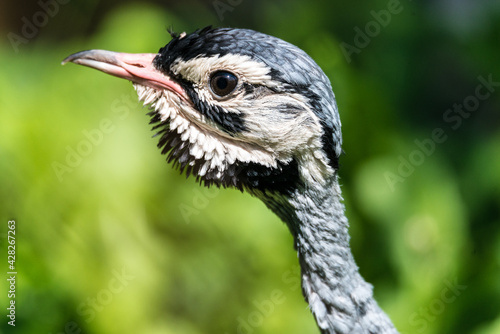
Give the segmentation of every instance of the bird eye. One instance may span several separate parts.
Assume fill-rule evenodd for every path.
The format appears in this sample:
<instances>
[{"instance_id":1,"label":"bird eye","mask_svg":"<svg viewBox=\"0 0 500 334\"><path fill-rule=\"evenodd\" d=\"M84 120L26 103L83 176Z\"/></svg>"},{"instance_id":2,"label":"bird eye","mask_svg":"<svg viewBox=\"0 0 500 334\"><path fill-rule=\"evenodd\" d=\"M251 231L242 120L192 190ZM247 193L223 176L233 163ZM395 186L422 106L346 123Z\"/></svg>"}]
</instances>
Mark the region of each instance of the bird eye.
<instances>
[{"instance_id":1,"label":"bird eye","mask_svg":"<svg viewBox=\"0 0 500 334\"><path fill-rule=\"evenodd\" d=\"M209 80L210 86L211 91L218 97L222 97L226 96L232 92L233 92L236 87L238 82L238 78L233 74L229 72L225 71L217 71L212 73Z\"/></svg>"}]
</instances>

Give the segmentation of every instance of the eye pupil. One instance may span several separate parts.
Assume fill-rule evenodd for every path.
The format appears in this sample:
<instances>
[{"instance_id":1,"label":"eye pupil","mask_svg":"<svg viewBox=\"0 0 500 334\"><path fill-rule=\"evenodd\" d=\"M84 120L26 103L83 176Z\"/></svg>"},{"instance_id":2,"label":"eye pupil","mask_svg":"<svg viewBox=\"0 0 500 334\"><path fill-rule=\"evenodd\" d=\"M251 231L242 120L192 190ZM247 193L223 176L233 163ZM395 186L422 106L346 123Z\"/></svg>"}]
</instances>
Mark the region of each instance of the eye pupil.
<instances>
[{"instance_id":1,"label":"eye pupil","mask_svg":"<svg viewBox=\"0 0 500 334\"><path fill-rule=\"evenodd\" d=\"M227 88L228 84L228 79L225 77L219 77L217 78L216 79L216 84L218 89L223 90Z\"/></svg>"},{"instance_id":2,"label":"eye pupil","mask_svg":"<svg viewBox=\"0 0 500 334\"><path fill-rule=\"evenodd\" d=\"M219 97L223 97L228 95L234 91L236 87L238 82L238 78L232 73L225 71L216 71L211 75L210 80L210 87L212 91L215 95Z\"/></svg>"}]
</instances>

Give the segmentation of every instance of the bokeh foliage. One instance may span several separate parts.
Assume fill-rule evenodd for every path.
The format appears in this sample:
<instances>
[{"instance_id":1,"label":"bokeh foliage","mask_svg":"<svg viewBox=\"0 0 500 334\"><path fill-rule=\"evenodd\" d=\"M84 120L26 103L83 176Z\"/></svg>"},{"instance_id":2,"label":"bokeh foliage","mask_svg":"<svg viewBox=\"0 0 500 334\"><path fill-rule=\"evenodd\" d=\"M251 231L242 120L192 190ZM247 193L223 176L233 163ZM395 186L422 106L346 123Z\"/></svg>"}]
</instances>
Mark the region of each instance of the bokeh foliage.
<instances>
[{"instance_id":1,"label":"bokeh foliage","mask_svg":"<svg viewBox=\"0 0 500 334\"><path fill-rule=\"evenodd\" d=\"M6 262L6 226L9 219L17 220L17 259L16 328L7 325L4 314L0 332L38 333L138 333L317 333L316 326L299 291L297 259L286 227L256 199L234 190L205 190L167 165L155 146L145 109L140 107L130 83L75 65L60 66L61 59L73 52L93 48L130 52L154 52L170 40L165 28L188 32L205 25L247 27L280 37L305 49L332 80L343 122L344 150L340 174L351 228L353 250L363 276L374 285L376 297L402 333L468 333L491 334L500 332L500 141L499 124L500 86L454 129L443 117L447 110L473 96L482 76L500 82L500 7L495 1L464 2L454 1L401 2L402 10L348 61L341 49L342 42L355 46L356 26L363 30L377 12L388 8L390 1L362 1L350 4L321 1L219 1L201 2L68 2L16 53L7 37L0 43L0 199L2 271ZM428 143L435 129L443 129L446 137L400 182L389 184L386 173L397 174L402 161L422 150L415 141ZM11 24L2 24L4 38L10 32L21 34L23 15L29 19L41 8L33 4L30 11L9 3L3 15ZM0 301L5 314L7 282L0 281Z\"/></svg>"}]
</instances>

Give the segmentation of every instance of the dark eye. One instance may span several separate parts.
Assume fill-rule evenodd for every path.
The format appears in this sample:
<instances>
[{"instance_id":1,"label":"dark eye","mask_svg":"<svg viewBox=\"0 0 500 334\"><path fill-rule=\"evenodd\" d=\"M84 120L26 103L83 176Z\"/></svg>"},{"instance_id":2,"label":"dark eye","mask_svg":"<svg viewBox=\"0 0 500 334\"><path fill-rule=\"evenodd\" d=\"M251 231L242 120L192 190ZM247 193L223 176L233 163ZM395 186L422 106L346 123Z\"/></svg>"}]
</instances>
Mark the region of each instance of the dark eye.
<instances>
[{"instance_id":1,"label":"dark eye","mask_svg":"<svg viewBox=\"0 0 500 334\"><path fill-rule=\"evenodd\" d=\"M238 78L233 74L229 72L225 71L217 71L212 73L209 80L210 86L213 93L219 97L223 97L233 92L236 87L238 82Z\"/></svg>"}]
</instances>

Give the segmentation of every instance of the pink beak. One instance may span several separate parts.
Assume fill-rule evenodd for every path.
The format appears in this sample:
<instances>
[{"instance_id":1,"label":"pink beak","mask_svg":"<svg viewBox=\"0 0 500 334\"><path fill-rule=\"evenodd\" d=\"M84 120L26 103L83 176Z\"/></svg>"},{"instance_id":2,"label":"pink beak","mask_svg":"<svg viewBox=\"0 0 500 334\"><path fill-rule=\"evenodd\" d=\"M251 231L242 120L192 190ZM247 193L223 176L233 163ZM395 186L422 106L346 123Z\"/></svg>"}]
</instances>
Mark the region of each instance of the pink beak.
<instances>
[{"instance_id":1,"label":"pink beak","mask_svg":"<svg viewBox=\"0 0 500 334\"><path fill-rule=\"evenodd\" d=\"M120 53L103 50L89 50L76 53L69 56L62 61L63 66L66 62L71 62L93 68L120 78L123 78L139 84L157 89L167 89L177 94L178 96L187 101L189 100L183 88L169 77L158 70L153 65L153 59L158 55L145 53L141 54L136 54Z\"/></svg>"}]
</instances>

